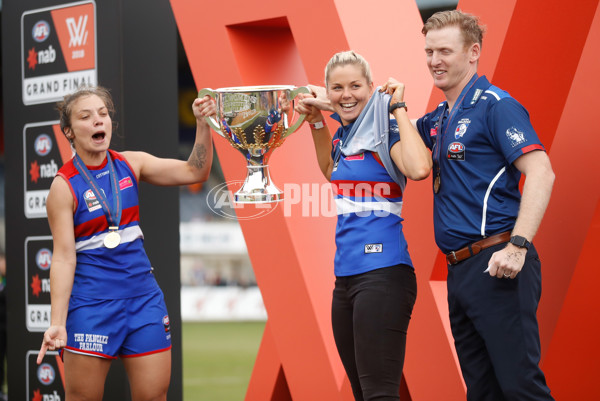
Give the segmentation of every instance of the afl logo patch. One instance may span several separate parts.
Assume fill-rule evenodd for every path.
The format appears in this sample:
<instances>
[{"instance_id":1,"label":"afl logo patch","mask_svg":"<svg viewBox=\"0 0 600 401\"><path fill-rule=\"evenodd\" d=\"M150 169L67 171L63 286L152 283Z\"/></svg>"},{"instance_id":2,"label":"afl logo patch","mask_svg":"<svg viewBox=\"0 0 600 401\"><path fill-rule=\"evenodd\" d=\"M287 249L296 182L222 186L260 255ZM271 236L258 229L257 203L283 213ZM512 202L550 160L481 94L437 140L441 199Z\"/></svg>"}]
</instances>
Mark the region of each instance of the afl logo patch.
<instances>
[{"instance_id":1,"label":"afl logo patch","mask_svg":"<svg viewBox=\"0 0 600 401\"><path fill-rule=\"evenodd\" d=\"M52 148L52 141L48 134L44 134L46 133L40 135L35 139L34 144L34 148L36 153L40 156L45 156L49 154Z\"/></svg>"},{"instance_id":2,"label":"afl logo patch","mask_svg":"<svg viewBox=\"0 0 600 401\"><path fill-rule=\"evenodd\" d=\"M32 29L32 36L35 41L39 43L43 42L49 37L50 33L50 26L46 21L42 20L41 20L34 24L34 25Z\"/></svg>"},{"instance_id":3,"label":"afl logo patch","mask_svg":"<svg viewBox=\"0 0 600 401\"><path fill-rule=\"evenodd\" d=\"M447 159L450 160L455 160L464 161L465 159L465 147L462 143L458 142L453 142L448 146Z\"/></svg>"},{"instance_id":4,"label":"afl logo patch","mask_svg":"<svg viewBox=\"0 0 600 401\"><path fill-rule=\"evenodd\" d=\"M54 382L55 378L55 371L53 367L49 364L47 363L43 363L38 367L37 371L37 375L39 382L47 386L52 384Z\"/></svg>"},{"instance_id":5,"label":"afl logo patch","mask_svg":"<svg viewBox=\"0 0 600 401\"><path fill-rule=\"evenodd\" d=\"M83 195L85 203L90 213L101 208L102 207L99 201L91 189L88 189Z\"/></svg>"},{"instance_id":6,"label":"afl logo patch","mask_svg":"<svg viewBox=\"0 0 600 401\"><path fill-rule=\"evenodd\" d=\"M168 315L167 315L163 317L163 324L165 332L169 332L170 330L170 323Z\"/></svg>"}]
</instances>

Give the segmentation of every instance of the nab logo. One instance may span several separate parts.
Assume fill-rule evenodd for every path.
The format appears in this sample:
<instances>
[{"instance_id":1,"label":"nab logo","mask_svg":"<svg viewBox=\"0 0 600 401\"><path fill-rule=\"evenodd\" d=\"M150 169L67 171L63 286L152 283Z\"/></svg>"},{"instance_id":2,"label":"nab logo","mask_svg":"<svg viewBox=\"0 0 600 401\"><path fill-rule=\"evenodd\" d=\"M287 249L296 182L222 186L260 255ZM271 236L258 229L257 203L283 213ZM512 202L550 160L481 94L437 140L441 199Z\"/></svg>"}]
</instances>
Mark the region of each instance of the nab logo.
<instances>
[{"instance_id":1,"label":"nab logo","mask_svg":"<svg viewBox=\"0 0 600 401\"><path fill-rule=\"evenodd\" d=\"M55 62L56 60L56 51L51 45L47 48L49 49L41 50L37 53L38 60L37 58L37 63L41 65L44 64L51 64Z\"/></svg>"},{"instance_id":2,"label":"nab logo","mask_svg":"<svg viewBox=\"0 0 600 401\"><path fill-rule=\"evenodd\" d=\"M50 385L54 382L55 378L55 373L54 369L51 365L47 363L42 363L38 368L37 372L37 376L40 382L46 386Z\"/></svg>"},{"instance_id":3,"label":"nab logo","mask_svg":"<svg viewBox=\"0 0 600 401\"><path fill-rule=\"evenodd\" d=\"M456 142L454 142L449 145L449 151L453 153L459 153L464 151L464 146L462 143Z\"/></svg>"},{"instance_id":4,"label":"nab logo","mask_svg":"<svg viewBox=\"0 0 600 401\"><path fill-rule=\"evenodd\" d=\"M36 257L36 263L37 265L40 269L45 271L49 269L51 265L52 253L49 249L45 248L42 248L37 252Z\"/></svg>"},{"instance_id":5,"label":"nab logo","mask_svg":"<svg viewBox=\"0 0 600 401\"><path fill-rule=\"evenodd\" d=\"M40 156L45 156L49 154L52 149L52 141L49 135L43 133L36 138L34 142L34 148L36 153Z\"/></svg>"},{"instance_id":6,"label":"nab logo","mask_svg":"<svg viewBox=\"0 0 600 401\"><path fill-rule=\"evenodd\" d=\"M50 26L46 21L42 20L41 20L34 24L34 25L32 29L32 36L35 41L39 43L43 42L49 37L50 33Z\"/></svg>"}]
</instances>

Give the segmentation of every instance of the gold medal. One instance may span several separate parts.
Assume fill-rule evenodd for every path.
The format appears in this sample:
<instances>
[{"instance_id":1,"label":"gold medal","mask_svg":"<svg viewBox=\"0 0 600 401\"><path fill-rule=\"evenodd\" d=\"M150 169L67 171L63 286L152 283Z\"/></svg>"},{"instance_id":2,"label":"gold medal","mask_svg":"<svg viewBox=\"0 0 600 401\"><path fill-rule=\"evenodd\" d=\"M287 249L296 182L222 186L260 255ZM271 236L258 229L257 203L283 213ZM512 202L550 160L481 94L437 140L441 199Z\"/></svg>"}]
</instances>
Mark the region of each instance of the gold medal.
<instances>
[{"instance_id":1,"label":"gold medal","mask_svg":"<svg viewBox=\"0 0 600 401\"><path fill-rule=\"evenodd\" d=\"M434 184L433 188L435 193L438 193L440 188L441 183L441 179L439 174L437 174L434 180Z\"/></svg>"},{"instance_id":2,"label":"gold medal","mask_svg":"<svg viewBox=\"0 0 600 401\"><path fill-rule=\"evenodd\" d=\"M104 244L107 248L111 249L116 247L120 244L121 238L121 237L117 230L113 227L111 227L112 230L108 232L104 239Z\"/></svg>"}]
</instances>

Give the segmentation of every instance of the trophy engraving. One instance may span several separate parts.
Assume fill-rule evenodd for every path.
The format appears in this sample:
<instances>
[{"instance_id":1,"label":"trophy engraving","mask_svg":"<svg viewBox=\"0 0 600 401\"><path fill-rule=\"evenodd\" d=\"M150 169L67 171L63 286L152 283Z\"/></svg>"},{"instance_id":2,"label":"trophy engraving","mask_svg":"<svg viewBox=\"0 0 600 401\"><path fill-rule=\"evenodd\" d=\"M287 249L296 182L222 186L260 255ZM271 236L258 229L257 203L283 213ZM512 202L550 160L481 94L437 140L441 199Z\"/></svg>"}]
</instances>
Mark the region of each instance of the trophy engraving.
<instances>
[{"instance_id":1,"label":"trophy engraving","mask_svg":"<svg viewBox=\"0 0 600 401\"><path fill-rule=\"evenodd\" d=\"M305 87L283 86L261 86L253 87L241 87L223 88L214 90L207 88L200 91L198 97L210 96L216 101L218 121L211 117L206 117L208 123L212 129L225 139L246 158L248 171L246 178L242 186L234 195L234 201L238 203L260 203L277 202L283 200L283 192L273 184L269 174L268 163L269 157L277 147L281 146L287 137L297 130L304 120L304 116L295 112L293 103L296 96L300 93L309 93L309 89ZM290 124L295 116L297 121Z\"/></svg>"}]
</instances>

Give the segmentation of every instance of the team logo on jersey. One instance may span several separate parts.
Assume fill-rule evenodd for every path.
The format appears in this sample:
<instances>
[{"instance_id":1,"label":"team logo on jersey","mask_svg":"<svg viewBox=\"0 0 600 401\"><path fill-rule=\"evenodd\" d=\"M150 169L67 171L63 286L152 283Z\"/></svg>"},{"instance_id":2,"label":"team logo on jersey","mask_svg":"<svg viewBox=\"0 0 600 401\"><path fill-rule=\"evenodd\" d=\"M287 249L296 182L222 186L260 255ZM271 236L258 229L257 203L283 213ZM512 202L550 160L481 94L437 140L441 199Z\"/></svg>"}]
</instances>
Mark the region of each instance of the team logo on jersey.
<instances>
[{"instance_id":1,"label":"team logo on jersey","mask_svg":"<svg viewBox=\"0 0 600 401\"><path fill-rule=\"evenodd\" d=\"M53 367L49 364L47 363L43 363L38 367L37 371L37 375L38 379L42 384L46 385L50 385L54 382L55 378L55 371Z\"/></svg>"},{"instance_id":2,"label":"team logo on jersey","mask_svg":"<svg viewBox=\"0 0 600 401\"><path fill-rule=\"evenodd\" d=\"M389 130L390 128L390 132L397 133L399 133L399 129L397 124L391 124Z\"/></svg>"},{"instance_id":3,"label":"team logo on jersey","mask_svg":"<svg viewBox=\"0 0 600 401\"><path fill-rule=\"evenodd\" d=\"M459 120L455 132L455 139L459 139L463 137L466 132L468 127L471 122L471 120L467 118L466 118Z\"/></svg>"},{"instance_id":4,"label":"team logo on jersey","mask_svg":"<svg viewBox=\"0 0 600 401\"><path fill-rule=\"evenodd\" d=\"M447 155L447 159L450 160L455 160L464 161L465 159L465 147L462 143L458 142L452 142L448 147Z\"/></svg>"},{"instance_id":5,"label":"team logo on jersey","mask_svg":"<svg viewBox=\"0 0 600 401\"><path fill-rule=\"evenodd\" d=\"M96 197L96 196L91 189L88 189L83 195L85 203L90 213L96 210L101 209L102 207L99 201Z\"/></svg>"},{"instance_id":6,"label":"team logo on jersey","mask_svg":"<svg viewBox=\"0 0 600 401\"><path fill-rule=\"evenodd\" d=\"M383 245L380 243L376 244L366 244L364 247L364 252L365 254L376 253L382 253L383 249Z\"/></svg>"},{"instance_id":7,"label":"team logo on jersey","mask_svg":"<svg viewBox=\"0 0 600 401\"><path fill-rule=\"evenodd\" d=\"M119 183L120 190L122 190L133 186L133 183L131 177L128 176L120 180Z\"/></svg>"},{"instance_id":8,"label":"team logo on jersey","mask_svg":"<svg viewBox=\"0 0 600 401\"><path fill-rule=\"evenodd\" d=\"M506 135L510 141L512 147L515 147L527 141L526 140L526 139L523 132L519 131L516 127L511 127L506 131Z\"/></svg>"}]
</instances>

